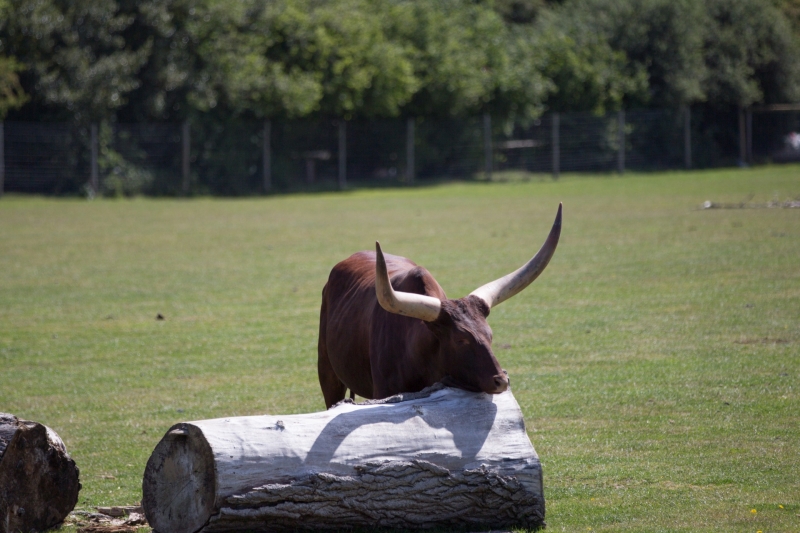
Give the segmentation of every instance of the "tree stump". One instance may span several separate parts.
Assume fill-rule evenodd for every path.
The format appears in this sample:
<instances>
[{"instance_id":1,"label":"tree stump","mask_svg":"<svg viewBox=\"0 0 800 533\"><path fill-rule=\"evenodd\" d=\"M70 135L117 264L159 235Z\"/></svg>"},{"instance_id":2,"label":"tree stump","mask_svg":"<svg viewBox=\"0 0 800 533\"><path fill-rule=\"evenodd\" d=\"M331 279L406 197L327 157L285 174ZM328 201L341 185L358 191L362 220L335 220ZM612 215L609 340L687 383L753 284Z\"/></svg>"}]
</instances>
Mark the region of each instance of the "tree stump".
<instances>
[{"instance_id":1,"label":"tree stump","mask_svg":"<svg viewBox=\"0 0 800 533\"><path fill-rule=\"evenodd\" d=\"M21 420L12 414L0 413L0 533L10 533L46 530L62 522L75 506L81 486L79 482L79 470L68 454L63 442L53 430L36 422Z\"/></svg>"},{"instance_id":2,"label":"tree stump","mask_svg":"<svg viewBox=\"0 0 800 533\"><path fill-rule=\"evenodd\" d=\"M143 505L149 524L159 533L178 533L379 527L418 529L437 527L480 528L543 527L545 509L540 461L527 435L521 411L510 391L494 396L436 385L423 391L360 404L344 401L324 412L299 415L237 417L175 424L157 445L146 466L143 484Z\"/></svg>"}]
</instances>

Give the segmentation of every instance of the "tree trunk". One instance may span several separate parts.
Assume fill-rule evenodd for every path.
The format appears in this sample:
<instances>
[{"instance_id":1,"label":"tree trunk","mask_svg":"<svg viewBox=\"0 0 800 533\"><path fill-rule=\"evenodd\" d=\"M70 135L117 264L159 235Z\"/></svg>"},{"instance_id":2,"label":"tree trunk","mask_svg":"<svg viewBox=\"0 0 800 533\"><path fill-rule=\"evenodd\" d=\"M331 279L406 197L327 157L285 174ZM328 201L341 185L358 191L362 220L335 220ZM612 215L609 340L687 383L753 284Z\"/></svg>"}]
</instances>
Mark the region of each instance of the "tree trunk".
<instances>
[{"instance_id":1,"label":"tree trunk","mask_svg":"<svg viewBox=\"0 0 800 533\"><path fill-rule=\"evenodd\" d=\"M42 531L58 524L72 511L77 501L80 488L78 468L68 454L62 441L53 430L38 423L22 420L10 414L0 413L0 533Z\"/></svg>"},{"instance_id":2,"label":"tree trunk","mask_svg":"<svg viewBox=\"0 0 800 533\"><path fill-rule=\"evenodd\" d=\"M324 412L301 415L240 417L183 423L173 426L157 445L146 466L143 485L143 505L149 524L159 533L177 533L378 527L417 529L435 527L484 528L543 526L545 512L540 463L526 432L521 411L510 391L497 395L473 393L437 385L419 393L398 395L388 399L355 404L346 400Z\"/></svg>"}]
</instances>

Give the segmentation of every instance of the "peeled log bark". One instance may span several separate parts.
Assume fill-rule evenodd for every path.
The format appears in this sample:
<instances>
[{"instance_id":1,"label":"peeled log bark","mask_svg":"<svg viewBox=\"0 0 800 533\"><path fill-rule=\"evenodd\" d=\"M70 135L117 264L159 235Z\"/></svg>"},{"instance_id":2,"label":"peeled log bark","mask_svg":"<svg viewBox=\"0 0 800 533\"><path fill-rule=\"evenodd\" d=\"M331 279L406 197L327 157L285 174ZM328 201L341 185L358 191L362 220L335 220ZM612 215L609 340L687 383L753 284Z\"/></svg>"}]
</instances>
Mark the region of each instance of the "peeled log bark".
<instances>
[{"instance_id":1,"label":"peeled log bark","mask_svg":"<svg viewBox=\"0 0 800 533\"><path fill-rule=\"evenodd\" d=\"M22 420L10 414L0 413L0 533L42 531L61 523L73 509L77 501L80 488L78 468L68 454L62 441L53 430L38 423Z\"/></svg>"},{"instance_id":2,"label":"peeled log bark","mask_svg":"<svg viewBox=\"0 0 800 533\"><path fill-rule=\"evenodd\" d=\"M485 528L543 526L545 512L540 461L528 437L520 408L510 391L497 395L467 392L438 385L424 391L361 404L343 402L324 412L300 415L239 417L183 423L173 426L156 447L147 464L143 484L143 505L149 524L159 533L206 533L241 530L260 531L378 527L417 529L436 527Z\"/></svg>"}]
</instances>

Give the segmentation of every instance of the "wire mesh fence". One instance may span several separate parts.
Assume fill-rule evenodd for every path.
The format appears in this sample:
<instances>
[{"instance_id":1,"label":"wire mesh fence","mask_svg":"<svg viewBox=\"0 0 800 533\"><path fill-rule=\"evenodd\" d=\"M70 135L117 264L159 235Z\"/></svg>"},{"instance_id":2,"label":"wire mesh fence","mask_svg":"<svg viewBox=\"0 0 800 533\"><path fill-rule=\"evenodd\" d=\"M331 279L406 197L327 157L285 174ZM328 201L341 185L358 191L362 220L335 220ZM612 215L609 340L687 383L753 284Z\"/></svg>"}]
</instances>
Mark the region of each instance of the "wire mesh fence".
<instances>
[{"instance_id":1,"label":"wire mesh fence","mask_svg":"<svg viewBox=\"0 0 800 533\"><path fill-rule=\"evenodd\" d=\"M800 161L800 108L794 109L782 109L778 106L778 109L764 109L753 111L751 121L752 127L748 141L750 157L756 163L770 162L784 163Z\"/></svg>"},{"instance_id":2,"label":"wire mesh fence","mask_svg":"<svg viewBox=\"0 0 800 533\"><path fill-rule=\"evenodd\" d=\"M3 124L4 140L4 187L6 191L59 194L77 190L88 179L89 169L83 148L86 144L86 132L66 124L48 124L17 122L7 122Z\"/></svg>"},{"instance_id":3,"label":"wire mesh fence","mask_svg":"<svg viewBox=\"0 0 800 533\"><path fill-rule=\"evenodd\" d=\"M134 194L138 191L146 191L152 194L177 194L180 190L180 183L182 159L181 149L182 139L181 124L117 124L112 128L101 128L100 153L98 164L102 189L113 194Z\"/></svg>"},{"instance_id":4,"label":"wire mesh fence","mask_svg":"<svg viewBox=\"0 0 800 533\"><path fill-rule=\"evenodd\" d=\"M552 113L527 122L502 121L488 116L446 119L414 118L342 121L337 119L252 121L232 118L189 123L106 124L79 126L70 124L6 122L0 130L3 137L0 154L0 191L49 194L164 195L245 195L276 191L332 189L361 184L392 185L443 179L507 179L512 175L551 174L556 177L562 172L611 172L710 167L749 163L800 161L800 108L781 109L767 108L743 111L631 110L600 116L588 113Z\"/></svg>"},{"instance_id":5,"label":"wire mesh fence","mask_svg":"<svg viewBox=\"0 0 800 533\"><path fill-rule=\"evenodd\" d=\"M673 169L691 166L691 149L687 150L686 141L686 112L679 110L649 110L625 114L626 164L632 168L642 170L650 170ZM691 143L691 132L689 132L689 140Z\"/></svg>"},{"instance_id":6,"label":"wire mesh fence","mask_svg":"<svg viewBox=\"0 0 800 533\"><path fill-rule=\"evenodd\" d=\"M553 126L554 120L553 115L546 115L541 118L528 123L508 125L493 135L493 168L499 172L515 170L534 173L549 173L554 171L553 156Z\"/></svg>"}]
</instances>

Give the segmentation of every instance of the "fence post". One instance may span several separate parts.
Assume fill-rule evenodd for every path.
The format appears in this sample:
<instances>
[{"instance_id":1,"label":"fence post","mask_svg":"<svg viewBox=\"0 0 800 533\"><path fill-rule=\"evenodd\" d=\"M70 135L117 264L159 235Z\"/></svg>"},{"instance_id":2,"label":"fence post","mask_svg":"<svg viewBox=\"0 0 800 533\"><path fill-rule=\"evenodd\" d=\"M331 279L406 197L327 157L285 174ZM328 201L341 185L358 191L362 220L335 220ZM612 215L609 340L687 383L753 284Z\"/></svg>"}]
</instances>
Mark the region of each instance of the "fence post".
<instances>
[{"instance_id":1,"label":"fence post","mask_svg":"<svg viewBox=\"0 0 800 533\"><path fill-rule=\"evenodd\" d=\"M625 111L622 109L618 111L618 144L617 165L617 169L620 174L625 173Z\"/></svg>"},{"instance_id":2,"label":"fence post","mask_svg":"<svg viewBox=\"0 0 800 533\"><path fill-rule=\"evenodd\" d=\"M99 190L98 153L98 127L97 123L92 123L90 127L90 186L94 195L98 195Z\"/></svg>"},{"instance_id":3,"label":"fence post","mask_svg":"<svg viewBox=\"0 0 800 533\"><path fill-rule=\"evenodd\" d=\"M689 105L684 106L684 164L686 169L691 169L692 165L691 140L691 109Z\"/></svg>"},{"instance_id":4,"label":"fence post","mask_svg":"<svg viewBox=\"0 0 800 533\"><path fill-rule=\"evenodd\" d=\"M558 112L554 112L551 116L552 152L552 169L553 179L556 180L559 178L560 170L560 116Z\"/></svg>"},{"instance_id":5,"label":"fence post","mask_svg":"<svg viewBox=\"0 0 800 533\"><path fill-rule=\"evenodd\" d=\"M0 198L2 198L4 193L5 164L4 153L4 123L0 120Z\"/></svg>"},{"instance_id":6,"label":"fence post","mask_svg":"<svg viewBox=\"0 0 800 533\"><path fill-rule=\"evenodd\" d=\"M746 111L746 151L747 163L751 166L753 161L752 144L752 108L748 107Z\"/></svg>"},{"instance_id":7,"label":"fence post","mask_svg":"<svg viewBox=\"0 0 800 533\"><path fill-rule=\"evenodd\" d=\"M415 139L415 121L413 117L409 117L407 120L406 137L406 180L408 184L413 184L415 176L415 145L414 147Z\"/></svg>"},{"instance_id":8,"label":"fence post","mask_svg":"<svg viewBox=\"0 0 800 533\"><path fill-rule=\"evenodd\" d=\"M484 143L485 170L486 180L492 180L492 147L491 124L491 117L489 113L484 113L483 117Z\"/></svg>"},{"instance_id":9,"label":"fence post","mask_svg":"<svg viewBox=\"0 0 800 533\"><path fill-rule=\"evenodd\" d=\"M271 120L268 119L264 121L263 128L262 165L263 163L263 184L264 192L266 193L270 192L272 185L271 160Z\"/></svg>"},{"instance_id":10,"label":"fence post","mask_svg":"<svg viewBox=\"0 0 800 533\"><path fill-rule=\"evenodd\" d=\"M339 188L342 190L346 188L346 121L342 118L339 122L338 135L338 176Z\"/></svg>"},{"instance_id":11,"label":"fence post","mask_svg":"<svg viewBox=\"0 0 800 533\"><path fill-rule=\"evenodd\" d=\"M739 166L745 166L746 162L746 135L745 112L743 107L739 105L738 112L739 143Z\"/></svg>"},{"instance_id":12,"label":"fence post","mask_svg":"<svg viewBox=\"0 0 800 533\"><path fill-rule=\"evenodd\" d=\"M190 124L188 120L185 120L182 125L182 191L183 195L188 195L190 186Z\"/></svg>"}]
</instances>

